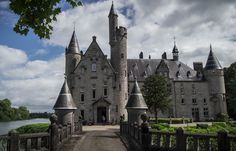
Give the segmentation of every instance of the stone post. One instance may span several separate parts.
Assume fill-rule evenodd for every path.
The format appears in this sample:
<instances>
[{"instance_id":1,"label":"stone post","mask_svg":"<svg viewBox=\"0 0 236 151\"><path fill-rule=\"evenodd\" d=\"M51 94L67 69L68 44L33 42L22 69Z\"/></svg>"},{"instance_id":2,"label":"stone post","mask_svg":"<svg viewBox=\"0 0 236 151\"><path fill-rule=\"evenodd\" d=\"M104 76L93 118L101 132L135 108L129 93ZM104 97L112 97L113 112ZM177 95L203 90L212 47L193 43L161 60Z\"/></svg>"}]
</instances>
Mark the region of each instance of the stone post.
<instances>
[{"instance_id":1,"label":"stone post","mask_svg":"<svg viewBox=\"0 0 236 151\"><path fill-rule=\"evenodd\" d=\"M50 151L58 151L58 129L57 120L57 116L54 114L52 114L50 118L51 123L50 128Z\"/></svg>"},{"instance_id":2,"label":"stone post","mask_svg":"<svg viewBox=\"0 0 236 151\"><path fill-rule=\"evenodd\" d=\"M19 134L17 131L13 130L10 132L9 131L10 141L9 145L10 151L19 151L20 149L19 145L20 147Z\"/></svg>"},{"instance_id":3,"label":"stone post","mask_svg":"<svg viewBox=\"0 0 236 151\"><path fill-rule=\"evenodd\" d=\"M230 145L229 140L227 134L228 136L228 132L226 131L219 131L217 136L218 146L218 151L230 151Z\"/></svg>"},{"instance_id":4,"label":"stone post","mask_svg":"<svg viewBox=\"0 0 236 151\"><path fill-rule=\"evenodd\" d=\"M144 151L148 151L150 146L151 146L151 140L150 127L148 122L147 121L148 118L146 114L142 114L141 117L141 118L143 122L141 125L141 136L142 150Z\"/></svg>"},{"instance_id":5,"label":"stone post","mask_svg":"<svg viewBox=\"0 0 236 151\"><path fill-rule=\"evenodd\" d=\"M186 151L186 139L184 135L184 131L180 126L176 131L176 150L179 151Z\"/></svg>"}]
</instances>

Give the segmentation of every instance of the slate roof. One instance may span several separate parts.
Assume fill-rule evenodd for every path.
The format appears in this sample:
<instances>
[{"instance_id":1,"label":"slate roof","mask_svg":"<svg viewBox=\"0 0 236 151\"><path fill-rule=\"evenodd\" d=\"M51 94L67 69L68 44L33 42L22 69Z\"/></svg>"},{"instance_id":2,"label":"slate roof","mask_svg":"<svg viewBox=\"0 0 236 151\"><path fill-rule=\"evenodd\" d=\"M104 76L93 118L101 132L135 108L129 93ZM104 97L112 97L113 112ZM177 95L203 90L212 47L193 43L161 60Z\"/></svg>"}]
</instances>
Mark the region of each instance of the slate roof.
<instances>
[{"instance_id":1,"label":"slate roof","mask_svg":"<svg viewBox=\"0 0 236 151\"><path fill-rule=\"evenodd\" d=\"M112 15L117 15L116 11L115 11L113 2L112 0L112 4L110 9L109 16Z\"/></svg>"},{"instance_id":2,"label":"slate roof","mask_svg":"<svg viewBox=\"0 0 236 151\"><path fill-rule=\"evenodd\" d=\"M197 79L196 74L197 72L190 67L183 63L179 61L168 60L164 60L164 61L166 64L169 70L169 78L176 80L202 80L198 78Z\"/></svg>"},{"instance_id":3,"label":"slate roof","mask_svg":"<svg viewBox=\"0 0 236 151\"><path fill-rule=\"evenodd\" d=\"M172 53L179 53L178 49L175 43L172 51Z\"/></svg>"},{"instance_id":4,"label":"slate roof","mask_svg":"<svg viewBox=\"0 0 236 151\"><path fill-rule=\"evenodd\" d=\"M73 33L68 47L66 51L66 54L71 53L75 53L80 54L80 50L77 38L74 30Z\"/></svg>"},{"instance_id":5,"label":"slate roof","mask_svg":"<svg viewBox=\"0 0 236 151\"><path fill-rule=\"evenodd\" d=\"M137 80L136 80L134 84L133 88L127 103L126 105L126 109L148 109L147 105L140 90Z\"/></svg>"},{"instance_id":6,"label":"slate roof","mask_svg":"<svg viewBox=\"0 0 236 151\"><path fill-rule=\"evenodd\" d=\"M210 45L210 50L208 58L206 64L205 69L208 70L218 69L222 69L222 68L217 58L214 54L212 50L212 48Z\"/></svg>"},{"instance_id":7,"label":"slate roof","mask_svg":"<svg viewBox=\"0 0 236 151\"><path fill-rule=\"evenodd\" d=\"M128 73L128 77L129 81L134 81L136 77L137 81L144 81L146 77L151 75L155 73L156 69L159 64L161 60L162 59L127 59Z\"/></svg>"},{"instance_id":8,"label":"slate roof","mask_svg":"<svg viewBox=\"0 0 236 151\"><path fill-rule=\"evenodd\" d=\"M66 78L65 81L62 87L56 102L53 108L55 110L64 110L73 109L77 109L77 108L74 102L68 86Z\"/></svg>"}]
</instances>

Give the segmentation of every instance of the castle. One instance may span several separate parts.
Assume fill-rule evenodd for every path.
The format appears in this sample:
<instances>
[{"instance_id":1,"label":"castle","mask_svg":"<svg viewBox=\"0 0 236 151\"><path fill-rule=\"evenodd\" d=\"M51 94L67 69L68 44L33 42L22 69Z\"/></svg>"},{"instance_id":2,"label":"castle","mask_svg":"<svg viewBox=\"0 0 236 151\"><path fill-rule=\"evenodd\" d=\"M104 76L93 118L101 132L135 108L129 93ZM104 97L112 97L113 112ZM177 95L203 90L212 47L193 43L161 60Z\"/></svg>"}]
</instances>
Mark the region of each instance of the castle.
<instances>
[{"instance_id":1,"label":"castle","mask_svg":"<svg viewBox=\"0 0 236 151\"><path fill-rule=\"evenodd\" d=\"M80 116L85 120L94 123L100 123L104 120L110 123L119 121L121 115L127 117L127 113L125 106L132 88L136 79L141 88L144 81L149 75L158 74L165 76L169 81L171 85L171 108L165 113L158 114L163 117L187 117L192 118L196 121L203 121L209 119L215 118L218 113L227 113L225 93L224 76L223 70L218 60L210 47L210 52L204 68L202 62L193 62L193 69L179 60L179 52L175 43L172 52L173 58L168 60L166 53L163 54L161 59L144 59L142 51L139 55L139 59L127 59L127 29L118 25L118 16L112 3L109 15L109 40L111 55L109 60L99 46L94 35L92 41L85 54L80 50L76 35L74 31L68 47L65 52L66 58L66 65L65 73L67 77L67 83L74 101L75 105L71 104L67 109L74 108L76 121Z\"/></svg>"}]
</instances>

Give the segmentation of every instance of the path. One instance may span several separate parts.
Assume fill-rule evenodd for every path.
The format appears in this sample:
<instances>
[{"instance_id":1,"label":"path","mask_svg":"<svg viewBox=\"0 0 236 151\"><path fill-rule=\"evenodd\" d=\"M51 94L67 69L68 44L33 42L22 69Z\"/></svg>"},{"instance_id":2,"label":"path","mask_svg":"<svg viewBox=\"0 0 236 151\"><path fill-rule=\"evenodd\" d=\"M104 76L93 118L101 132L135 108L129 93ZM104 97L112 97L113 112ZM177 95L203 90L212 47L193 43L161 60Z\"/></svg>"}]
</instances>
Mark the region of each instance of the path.
<instances>
[{"instance_id":1,"label":"path","mask_svg":"<svg viewBox=\"0 0 236 151\"><path fill-rule=\"evenodd\" d=\"M115 134L119 132L119 126L83 126L83 130L85 133L85 134L76 145L74 151L127 151L127 150L117 134Z\"/></svg>"}]
</instances>

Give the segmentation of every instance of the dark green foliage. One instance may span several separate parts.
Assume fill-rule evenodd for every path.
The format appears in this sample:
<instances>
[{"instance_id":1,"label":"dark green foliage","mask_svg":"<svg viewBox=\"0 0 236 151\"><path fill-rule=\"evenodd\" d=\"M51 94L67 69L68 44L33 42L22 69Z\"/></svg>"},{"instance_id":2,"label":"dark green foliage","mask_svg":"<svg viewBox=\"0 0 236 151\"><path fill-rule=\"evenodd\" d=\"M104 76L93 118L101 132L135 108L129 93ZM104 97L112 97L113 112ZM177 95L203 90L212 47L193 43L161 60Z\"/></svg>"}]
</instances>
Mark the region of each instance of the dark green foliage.
<instances>
[{"instance_id":1,"label":"dark green foliage","mask_svg":"<svg viewBox=\"0 0 236 151\"><path fill-rule=\"evenodd\" d=\"M62 1L60 0L10 0L10 8L15 14L19 15L19 19L15 25L14 30L16 33L20 33L22 35L27 35L30 29L32 29L34 33L40 37L41 38L45 38L49 39L52 32L53 28L51 24L52 22L57 20L55 16L61 13L61 9L58 4ZM81 1L77 0L66 0L66 2L70 4L73 7L80 6L82 5Z\"/></svg>"},{"instance_id":2,"label":"dark green foliage","mask_svg":"<svg viewBox=\"0 0 236 151\"><path fill-rule=\"evenodd\" d=\"M16 131L22 134L25 133L34 133L47 132L48 128L49 128L49 124L47 123L38 123L36 124L32 124L23 126L16 129Z\"/></svg>"},{"instance_id":3,"label":"dark green foliage","mask_svg":"<svg viewBox=\"0 0 236 151\"><path fill-rule=\"evenodd\" d=\"M50 118L51 114L52 113L43 112L45 113L30 113L29 119L30 118Z\"/></svg>"},{"instance_id":4,"label":"dark green foliage","mask_svg":"<svg viewBox=\"0 0 236 151\"><path fill-rule=\"evenodd\" d=\"M234 119L236 119L236 62L232 64L231 64L229 68L224 68L225 88L226 86L226 96L228 111L229 116Z\"/></svg>"},{"instance_id":5,"label":"dark green foliage","mask_svg":"<svg viewBox=\"0 0 236 151\"><path fill-rule=\"evenodd\" d=\"M216 121L221 122L228 122L229 121L229 117L228 114L220 113L216 115Z\"/></svg>"},{"instance_id":6,"label":"dark green foliage","mask_svg":"<svg viewBox=\"0 0 236 151\"><path fill-rule=\"evenodd\" d=\"M208 134L212 133L210 134L216 133L220 131L227 131L231 134L236 134L236 124L232 123L218 122L214 122L213 121L212 126L202 126L204 125L198 126L200 125L196 126L189 127L191 126L185 127L183 127L184 131L186 132L193 133ZM151 127L158 130L168 132L175 132L177 128L178 127L170 127L169 124L161 123L157 124L152 124Z\"/></svg>"},{"instance_id":7,"label":"dark green foliage","mask_svg":"<svg viewBox=\"0 0 236 151\"><path fill-rule=\"evenodd\" d=\"M29 112L27 108L23 106L21 106L17 109L18 108L12 108L11 105L11 101L7 99L3 99L5 100L0 100L0 121L6 121L15 120L19 120L28 119L29 117Z\"/></svg>"},{"instance_id":8,"label":"dark green foliage","mask_svg":"<svg viewBox=\"0 0 236 151\"><path fill-rule=\"evenodd\" d=\"M158 118L157 123L162 123L175 124L190 123L192 123L192 119L190 118ZM154 123L153 122L155 123L156 122L154 118L153 120L151 117L150 122Z\"/></svg>"},{"instance_id":9,"label":"dark green foliage","mask_svg":"<svg viewBox=\"0 0 236 151\"><path fill-rule=\"evenodd\" d=\"M159 111L165 112L165 111L169 109L171 100L169 99L170 93L169 89L169 85L165 77L158 75L152 75L145 79L144 84L142 90L144 98L148 106L149 110L155 114L156 122L157 120L157 115Z\"/></svg>"}]
</instances>

